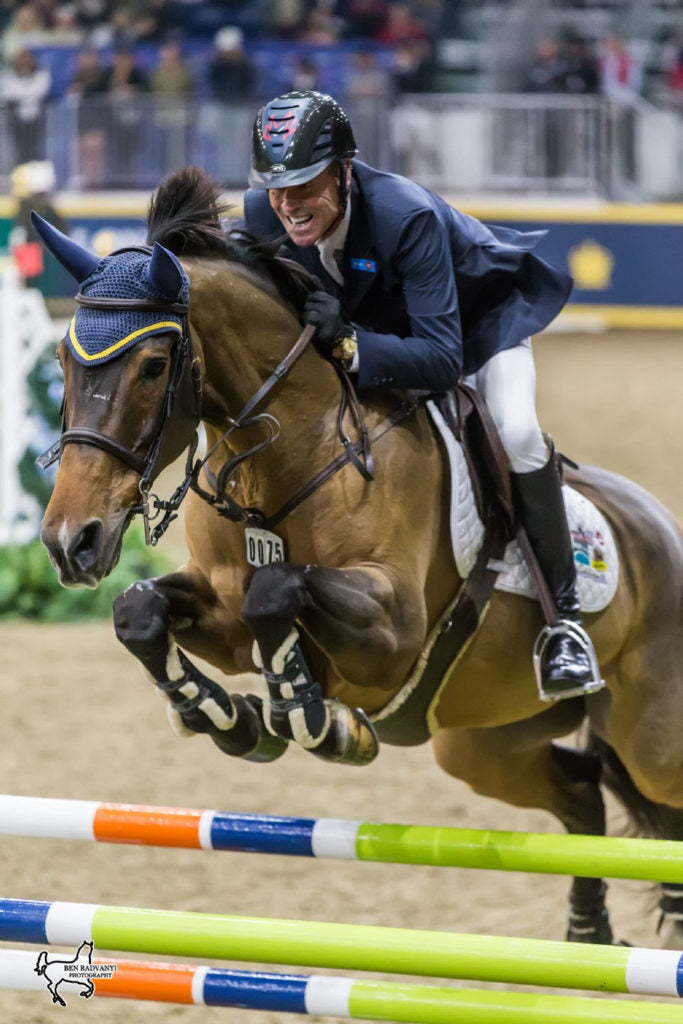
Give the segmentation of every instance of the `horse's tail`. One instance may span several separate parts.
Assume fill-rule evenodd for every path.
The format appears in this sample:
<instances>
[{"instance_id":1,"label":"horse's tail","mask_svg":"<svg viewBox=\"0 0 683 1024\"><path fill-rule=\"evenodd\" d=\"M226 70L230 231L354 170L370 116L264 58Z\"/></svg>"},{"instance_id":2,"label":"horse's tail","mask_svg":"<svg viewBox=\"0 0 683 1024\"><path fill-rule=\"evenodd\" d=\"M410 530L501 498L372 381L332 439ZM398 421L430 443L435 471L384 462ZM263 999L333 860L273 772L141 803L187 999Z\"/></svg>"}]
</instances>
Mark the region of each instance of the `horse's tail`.
<instances>
[{"instance_id":1,"label":"horse's tail","mask_svg":"<svg viewBox=\"0 0 683 1024\"><path fill-rule=\"evenodd\" d=\"M47 966L47 953L43 950L39 954L34 971L39 975L43 975Z\"/></svg>"},{"instance_id":2,"label":"horse's tail","mask_svg":"<svg viewBox=\"0 0 683 1024\"><path fill-rule=\"evenodd\" d=\"M589 739L589 749L598 756L602 768L601 781L605 786L619 801L625 809L629 817L629 831L634 835L666 839L683 839L683 811L649 800L636 787L628 771L613 748L606 742L591 733Z\"/></svg>"}]
</instances>

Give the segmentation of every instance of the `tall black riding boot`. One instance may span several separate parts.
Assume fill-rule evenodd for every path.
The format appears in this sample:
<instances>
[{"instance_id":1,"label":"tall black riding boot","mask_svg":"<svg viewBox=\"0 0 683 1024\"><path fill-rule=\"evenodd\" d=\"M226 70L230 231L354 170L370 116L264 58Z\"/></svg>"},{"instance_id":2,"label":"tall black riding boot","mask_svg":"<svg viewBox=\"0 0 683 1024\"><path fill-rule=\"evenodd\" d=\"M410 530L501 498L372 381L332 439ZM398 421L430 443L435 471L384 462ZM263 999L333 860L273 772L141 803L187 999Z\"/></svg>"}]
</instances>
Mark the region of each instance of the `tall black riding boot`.
<instances>
[{"instance_id":1,"label":"tall black riding boot","mask_svg":"<svg viewBox=\"0 0 683 1024\"><path fill-rule=\"evenodd\" d=\"M576 585L576 568L561 487L561 479L554 452L544 467L533 472L512 475L517 513L538 561L541 572L555 601L559 622L553 626L546 626L539 636L534 649L534 662L541 699L549 702L563 698L592 693L606 685L601 678L593 645L582 624Z\"/></svg>"}]
</instances>

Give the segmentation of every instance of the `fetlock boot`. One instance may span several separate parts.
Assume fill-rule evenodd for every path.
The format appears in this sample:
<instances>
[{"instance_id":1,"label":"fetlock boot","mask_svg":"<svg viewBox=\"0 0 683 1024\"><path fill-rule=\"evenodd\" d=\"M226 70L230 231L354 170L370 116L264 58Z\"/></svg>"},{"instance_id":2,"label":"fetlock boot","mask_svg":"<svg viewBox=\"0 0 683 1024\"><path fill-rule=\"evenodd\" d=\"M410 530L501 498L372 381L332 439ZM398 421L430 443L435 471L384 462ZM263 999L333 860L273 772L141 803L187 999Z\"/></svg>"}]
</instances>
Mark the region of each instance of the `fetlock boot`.
<instances>
[{"instance_id":1,"label":"fetlock boot","mask_svg":"<svg viewBox=\"0 0 683 1024\"><path fill-rule=\"evenodd\" d=\"M321 686L312 678L302 651L297 641L298 633L293 629L268 668L263 664L258 644L254 643L253 660L263 673L270 696L263 709L266 728L275 736L291 739L323 760L352 765L363 766L373 761L379 751L379 741L373 724L362 709L348 707L339 701L323 697Z\"/></svg>"},{"instance_id":2,"label":"fetlock boot","mask_svg":"<svg viewBox=\"0 0 683 1024\"><path fill-rule=\"evenodd\" d=\"M548 702L564 698L593 693L605 685L601 678L593 645L582 624L573 549L567 521L558 466L554 451L545 466L532 472L512 475L516 504L516 510L557 608L558 623L544 627L536 641L533 659L541 699Z\"/></svg>"}]
</instances>

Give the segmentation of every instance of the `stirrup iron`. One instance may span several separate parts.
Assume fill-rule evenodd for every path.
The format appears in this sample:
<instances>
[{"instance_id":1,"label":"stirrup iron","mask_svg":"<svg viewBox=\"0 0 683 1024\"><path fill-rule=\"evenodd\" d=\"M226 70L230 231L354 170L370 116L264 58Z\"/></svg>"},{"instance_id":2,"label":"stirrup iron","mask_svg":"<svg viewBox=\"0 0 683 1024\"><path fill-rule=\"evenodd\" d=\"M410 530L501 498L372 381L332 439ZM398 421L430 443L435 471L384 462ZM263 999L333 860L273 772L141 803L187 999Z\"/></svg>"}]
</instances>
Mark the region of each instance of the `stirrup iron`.
<instances>
[{"instance_id":1,"label":"stirrup iron","mask_svg":"<svg viewBox=\"0 0 683 1024\"><path fill-rule=\"evenodd\" d=\"M549 704L568 697L588 695L598 691L605 687L605 681L601 677L597 658L593 644L583 626L569 619L561 619L553 625L545 625L539 634L534 645L532 659L540 700ZM555 693L546 691L543 684L541 669L542 659L548 644L555 636L569 636L575 641L585 654L589 661L593 680L572 688L563 689Z\"/></svg>"}]
</instances>

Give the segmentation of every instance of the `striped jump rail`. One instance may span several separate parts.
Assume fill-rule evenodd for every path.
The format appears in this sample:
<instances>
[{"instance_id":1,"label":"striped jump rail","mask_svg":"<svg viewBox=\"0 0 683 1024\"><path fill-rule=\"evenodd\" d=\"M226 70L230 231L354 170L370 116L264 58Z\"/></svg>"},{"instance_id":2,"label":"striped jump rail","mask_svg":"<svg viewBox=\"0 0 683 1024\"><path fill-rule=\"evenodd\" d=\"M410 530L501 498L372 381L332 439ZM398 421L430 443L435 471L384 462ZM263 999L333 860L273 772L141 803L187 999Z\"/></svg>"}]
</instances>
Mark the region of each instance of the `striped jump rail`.
<instances>
[{"instance_id":1,"label":"striped jump rail","mask_svg":"<svg viewBox=\"0 0 683 1024\"><path fill-rule=\"evenodd\" d=\"M683 954L677 951L558 942L522 938L476 935L398 928L117 907L81 903L29 901L0 899L0 941L75 946L88 940L101 949L174 956L400 974L660 996L683 996Z\"/></svg>"},{"instance_id":2,"label":"striped jump rail","mask_svg":"<svg viewBox=\"0 0 683 1024\"><path fill-rule=\"evenodd\" d=\"M472 990L389 982L360 981L356 979L318 975L289 975L248 971L237 971L199 965L93 958L92 965L114 970L110 977L93 977L94 997L109 997L314 1015L405 1022L412 1024L561 1024L570 1020L574 1024L680 1024L680 1007L660 1003L620 1001L588 998ZM1 949L0 954L0 988L47 992L45 979L36 974L36 954L25 950ZM73 997L68 986L60 990L65 1002Z\"/></svg>"},{"instance_id":3,"label":"striped jump rail","mask_svg":"<svg viewBox=\"0 0 683 1024\"><path fill-rule=\"evenodd\" d=\"M33 837L96 840L102 842L249 852L365 861L629 879L669 883L683 883L683 841L573 835L557 835L504 831L357 822L330 818L299 818L88 801L0 795L0 834Z\"/></svg>"}]
</instances>

